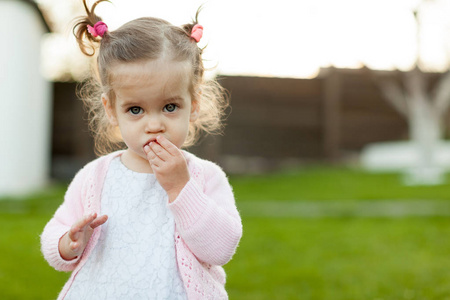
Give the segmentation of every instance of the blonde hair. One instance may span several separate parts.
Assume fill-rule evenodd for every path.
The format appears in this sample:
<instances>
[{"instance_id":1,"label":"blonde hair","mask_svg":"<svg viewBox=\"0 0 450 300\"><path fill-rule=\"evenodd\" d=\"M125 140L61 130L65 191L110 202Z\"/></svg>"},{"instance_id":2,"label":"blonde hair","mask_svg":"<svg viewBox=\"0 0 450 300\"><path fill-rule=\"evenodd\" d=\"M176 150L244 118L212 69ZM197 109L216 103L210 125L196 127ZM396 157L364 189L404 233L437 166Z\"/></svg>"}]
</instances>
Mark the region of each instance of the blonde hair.
<instances>
[{"instance_id":1,"label":"blonde hair","mask_svg":"<svg viewBox=\"0 0 450 300\"><path fill-rule=\"evenodd\" d=\"M102 155L123 147L124 145L117 128L110 125L101 101L101 94L105 93L114 104L115 95L111 85L111 69L119 63L129 63L144 60L155 60L164 56L168 57L174 61L182 62L187 61L191 64L192 73L189 89L192 100L197 102L200 109L198 119L189 125L189 132L183 147L191 146L197 141L201 133L220 133L222 128L222 120L225 110L229 105L226 92L215 80L204 80L204 69L202 58L203 51L191 37L192 28L198 23L199 8L192 23L177 27L162 19L148 17L136 19L125 24L116 30L107 32L101 37L95 37L88 32L88 26L93 26L102 19L93 12L98 4L108 0L97 0L89 10L85 0L83 1L87 16L79 18L73 29L74 34L83 53L89 56L97 56L96 65L93 69L91 78L87 80L80 91L80 96L89 112L89 125L94 136L96 153Z\"/></svg>"}]
</instances>

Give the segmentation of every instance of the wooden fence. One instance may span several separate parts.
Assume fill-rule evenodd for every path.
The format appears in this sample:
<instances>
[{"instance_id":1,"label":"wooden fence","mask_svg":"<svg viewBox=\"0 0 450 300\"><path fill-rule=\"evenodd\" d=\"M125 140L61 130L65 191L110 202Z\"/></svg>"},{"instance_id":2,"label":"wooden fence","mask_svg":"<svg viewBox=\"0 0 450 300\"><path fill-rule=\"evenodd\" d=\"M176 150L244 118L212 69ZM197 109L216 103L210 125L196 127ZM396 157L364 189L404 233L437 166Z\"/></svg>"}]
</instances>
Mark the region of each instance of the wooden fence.
<instances>
[{"instance_id":1,"label":"wooden fence","mask_svg":"<svg viewBox=\"0 0 450 300\"><path fill-rule=\"evenodd\" d=\"M408 127L405 119L397 113L383 97L375 83L373 72L367 69L350 70L342 69L325 69L316 79L298 79L222 76L219 81L230 93L231 110L228 116L223 136L209 137L189 150L201 156L221 163L225 169L243 171L251 169L248 164L252 162L257 165L262 162L269 162L272 166L284 161L338 161L352 154L358 153L364 146L370 143L408 138ZM55 83L53 147L54 177L64 177L63 171L70 175L77 168L94 157L92 140L88 132L81 102L75 97L75 83Z\"/></svg>"}]
</instances>

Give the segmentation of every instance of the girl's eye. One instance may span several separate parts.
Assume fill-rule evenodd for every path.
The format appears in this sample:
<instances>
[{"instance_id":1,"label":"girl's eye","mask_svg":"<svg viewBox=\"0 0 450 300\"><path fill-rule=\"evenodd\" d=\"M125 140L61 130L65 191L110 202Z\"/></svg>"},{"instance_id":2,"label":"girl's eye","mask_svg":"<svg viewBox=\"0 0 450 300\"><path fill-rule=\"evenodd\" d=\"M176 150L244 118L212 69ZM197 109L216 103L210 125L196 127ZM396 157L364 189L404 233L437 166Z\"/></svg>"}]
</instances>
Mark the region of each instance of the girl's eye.
<instances>
[{"instance_id":1,"label":"girl's eye","mask_svg":"<svg viewBox=\"0 0 450 300\"><path fill-rule=\"evenodd\" d=\"M142 108L135 106L136 107L131 107L129 110L131 114L136 115L140 114L142 112Z\"/></svg>"},{"instance_id":2,"label":"girl's eye","mask_svg":"<svg viewBox=\"0 0 450 300\"><path fill-rule=\"evenodd\" d=\"M164 110L168 112L172 112L176 110L177 106L178 105L173 104L169 104L165 106L164 109Z\"/></svg>"}]
</instances>

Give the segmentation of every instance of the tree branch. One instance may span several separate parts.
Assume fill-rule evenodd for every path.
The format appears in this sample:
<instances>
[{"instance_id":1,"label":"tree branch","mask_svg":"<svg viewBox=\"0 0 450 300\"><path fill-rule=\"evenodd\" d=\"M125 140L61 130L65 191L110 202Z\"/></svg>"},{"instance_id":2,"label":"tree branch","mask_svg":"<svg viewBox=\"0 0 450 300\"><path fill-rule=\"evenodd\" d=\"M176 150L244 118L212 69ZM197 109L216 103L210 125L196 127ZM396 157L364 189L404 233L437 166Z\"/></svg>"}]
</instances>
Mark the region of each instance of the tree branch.
<instances>
[{"instance_id":1,"label":"tree branch","mask_svg":"<svg viewBox=\"0 0 450 300\"><path fill-rule=\"evenodd\" d=\"M449 71L445 74L444 74L433 91L434 98L433 99L434 108L436 112L440 117L445 114L448 109L450 106L450 71Z\"/></svg>"},{"instance_id":2,"label":"tree branch","mask_svg":"<svg viewBox=\"0 0 450 300\"><path fill-rule=\"evenodd\" d=\"M379 79L377 82L379 86L381 91L385 98L399 113L408 118L409 113L407 104L405 96L402 90L397 83L393 80L383 79Z\"/></svg>"}]
</instances>

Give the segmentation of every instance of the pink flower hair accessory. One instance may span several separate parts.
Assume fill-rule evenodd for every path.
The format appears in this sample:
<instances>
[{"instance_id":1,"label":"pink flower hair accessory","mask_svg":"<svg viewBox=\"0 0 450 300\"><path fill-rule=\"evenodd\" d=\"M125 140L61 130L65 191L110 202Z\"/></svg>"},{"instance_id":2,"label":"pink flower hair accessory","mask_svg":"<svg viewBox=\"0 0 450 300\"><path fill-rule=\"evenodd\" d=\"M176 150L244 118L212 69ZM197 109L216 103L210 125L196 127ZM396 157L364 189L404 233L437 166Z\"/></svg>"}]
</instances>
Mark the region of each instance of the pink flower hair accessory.
<instances>
[{"instance_id":1,"label":"pink flower hair accessory","mask_svg":"<svg viewBox=\"0 0 450 300\"><path fill-rule=\"evenodd\" d=\"M93 26L87 25L88 31L93 37L97 37L98 36L103 37L106 32L108 31L108 27L104 22L100 21Z\"/></svg>"},{"instance_id":2,"label":"pink flower hair accessory","mask_svg":"<svg viewBox=\"0 0 450 300\"><path fill-rule=\"evenodd\" d=\"M203 33L203 26L199 24L196 24L192 29L191 34L191 38L193 38L197 43L201 40Z\"/></svg>"}]
</instances>

